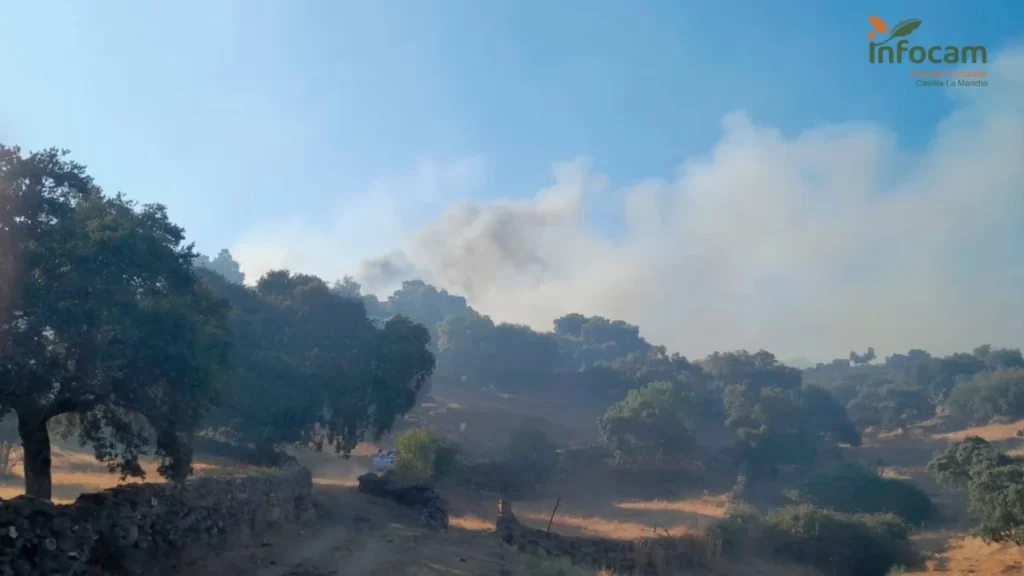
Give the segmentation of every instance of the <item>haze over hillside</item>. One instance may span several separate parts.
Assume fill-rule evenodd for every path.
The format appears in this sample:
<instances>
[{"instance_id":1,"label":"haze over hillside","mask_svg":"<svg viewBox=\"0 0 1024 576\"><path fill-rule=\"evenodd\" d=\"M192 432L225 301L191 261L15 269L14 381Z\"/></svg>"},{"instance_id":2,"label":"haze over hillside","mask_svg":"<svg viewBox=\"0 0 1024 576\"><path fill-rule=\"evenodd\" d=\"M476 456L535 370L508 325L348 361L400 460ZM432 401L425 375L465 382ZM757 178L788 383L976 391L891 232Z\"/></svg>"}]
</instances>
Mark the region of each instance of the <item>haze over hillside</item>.
<instances>
[{"instance_id":1,"label":"haze over hillside","mask_svg":"<svg viewBox=\"0 0 1024 576\"><path fill-rule=\"evenodd\" d=\"M678 177L655 176L640 182L610 182L598 164L583 158L553 164L551 184L529 200L461 200L467 190L490 186L482 165L469 160L444 167L422 167L419 175L390 188L371 189L336 222L297 221L285 233L276 225L254 227L233 250L250 279L282 265L335 278L352 272L368 292L389 293L404 279L419 278L466 297L471 305L496 319L548 330L552 319L568 312L603 315L639 324L645 337L688 355L703 355L717 349L769 348L785 357L805 356L819 362L871 344L883 355L919 346L944 354L986 342L1014 347L1024 343L1023 261L1019 249L1024 220L1024 110L1024 50L1001 53L991 68L990 90L953 92L954 110L933 128L931 143L923 154L903 149L898 133L875 123L823 124L789 135L738 111L723 118L721 140L703 156L683 159ZM332 251L346 232L336 232L362 214L387 234L414 220L409 211L442 208L444 214L399 239L395 251L364 260L358 271L338 268ZM612 238L591 226L594 211L622 210L627 232Z\"/></svg>"}]
</instances>

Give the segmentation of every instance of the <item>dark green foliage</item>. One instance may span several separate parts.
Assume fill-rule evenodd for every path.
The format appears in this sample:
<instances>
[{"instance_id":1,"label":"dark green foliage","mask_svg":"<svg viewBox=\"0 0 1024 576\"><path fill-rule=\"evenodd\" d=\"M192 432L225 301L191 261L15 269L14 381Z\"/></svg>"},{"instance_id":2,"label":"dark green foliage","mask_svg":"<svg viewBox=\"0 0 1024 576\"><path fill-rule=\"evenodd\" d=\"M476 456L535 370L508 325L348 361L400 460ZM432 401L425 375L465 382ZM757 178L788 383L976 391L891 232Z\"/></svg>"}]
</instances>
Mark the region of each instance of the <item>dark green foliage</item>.
<instances>
[{"instance_id":1,"label":"dark green foliage","mask_svg":"<svg viewBox=\"0 0 1024 576\"><path fill-rule=\"evenodd\" d=\"M853 351L850 352L849 360L851 364L855 365L864 364L868 364L876 358L874 347L868 347L867 351L863 354L859 354Z\"/></svg>"},{"instance_id":2,"label":"dark green foliage","mask_svg":"<svg viewBox=\"0 0 1024 576\"><path fill-rule=\"evenodd\" d=\"M478 385L491 385L505 389L540 387L553 374L558 352L556 342L551 334L538 333L525 326L506 324L494 324L489 317L474 315L449 316L438 325L438 347L439 375L457 379L464 379Z\"/></svg>"},{"instance_id":3,"label":"dark green foliage","mask_svg":"<svg viewBox=\"0 0 1024 576\"><path fill-rule=\"evenodd\" d=\"M935 475L939 482L945 486L952 488L965 488L977 471L1011 464L1012 460L1007 456L994 448L985 440L977 436L973 436L950 444L943 452L936 455L927 466L927 471Z\"/></svg>"},{"instance_id":4,"label":"dark green foliage","mask_svg":"<svg viewBox=\"0 0 1024 576\"><path fill-rule=\"evenodd\" d=\"M910 528L895 514L845 514L804 505L783 508L772 513L764 521L770 546L778 557L815 566L829 574L856 576L884 576L892 566L911 563L914 555L910 538Z\"/></svg>"},{"instance_id":5,"label":"dark green foliage","mask_svg":"<svg viewBox=\"0 0 1024 576\"><path fill-rule=\"evenodd\" d=\"M779 464L803 465L813 463L823 442L859 445L859 434L850 422L841 406L823 389L801 386L801 372L778 363L773 354L763 351L754 354L742 351L734 353L715 353L703 363L714 376L715 388L724 390L725 423L735 434L738 444L755 474L769 470Z\"/></svg>"},{"instance_id":6,"label":"dark green foliage","mask_svg":"<svg viewBox=\"0 0 1024 576\"><path fill-rule=\"evenodd\" d=\"M753 392L766 388L788 390L800 388L802 383L801 371L783 364L771 353L763 350L752 354L743 349L739 351L722 353L716 352L700 363L713 378L719 388L723 389L737 385Z\"/></svg>"},{"instance_id":7,"label":"dark green foliage","mask_svg":"<svg viewBox=\"0 0 1024 576\"><path fill-rule=\"evenodd\" d=\"M555 334L561 336L575 338L581 338L583 325L587 323L587 318L581 314L575 313L571 313L554 320Z\"/></svg>"},{"instance_id":8,"label":"dark green foliage","mask_svg":"<svg viewBox=\"0 0 1024 576\"><path fill-rule=\"evenodd\" d=\"M266 274L253 289L235 285L211 274L205 279L232 307L231 325L234 345L233 356L235 374L225 388L224 401L209 424L232 431L238 441L269 449L277 443L313 442L318 447L328 444L345 454L366 436L377 439L389 431L397 418L414 407L417 395L433 368L434 358L427 348L429 336L425 328L399 315L378 326L367 317L362 301L339 295L318 278L279 271Z\"/></svg>"},{"instance_id":9,"label":"dark green foliage","mask_svg":"<svg viewBox=\"0 0 1024 576\"><path fill-rule=\"evenodd\" d=\"M800 393L800 402L808 420L810 428L817 431L818 435L827 439L830 444L846 444L852 446L859 446L861 442L861 435L857 428L848 416L847 411L828 391L814 386L805 386Z\"/></svg>"},{"instance_id":10,"label":"dark green foliage","mask_svg":"<svg viewBox=\"0 0 1024 576\"><path fill-rule=\"evenodd\" d=\"M983 372L976 375L972 380L957 385L946 404L950 417L965 425L979 425L988 423L998 416L1016 419L1024 417L1024 368L1014 367L1000 369L994 372Z\"/></svg>"},{"instance_id":11,"label":"dark green foliage","mask_svg":"<svg viewBox=\"0 0 1024 576\"><path fill-rule=\"evenodd\" d=\"M969 510L982 519L976 533L987 541L1008 542L1024 546L1024 464L999 452L981 438L972 437L951 444L928 464L928 468L943 484L953 487L967 487Z\"/></svg>"},{"instance_id":12,"label":"dark green foliage","mask_svg":"<svg viewBox=\"0 0 1024 576\"><path fill-rule=\"evenodd\" d=\"M62 414L74 414L79 420L79 438L92 444L97 458L126 476L143 476L139 458L154 443L163 475L179 481L190 473L189 437L213 400L227 365L226 306L201 285L194 273L195 252L184 240L184 230L170 222L163 206L139 206L121 196L105 196L79 164L65 160L66 152L48 150L24 156L18 148L0 147L0 263L0 412L17 412L20 434L25 447L25 488L31 496L51 497L48 421Z\"/></svg>"},{"instance_id":13,"label":"dark green foliage","mask_svg":"<svg viewBox=\"0 0 1024 576\"><path fill-rule=\"evenodd\" d=\"M559 368L563 370L576 370L585 369L604 362L610 362L632 355L645 356L653 347L639 335L639 327L620 320L612 320L599 316L586 317L579 314L570 314L555 320L555 332L559 347Z\"/></svg>"},{"instance_id":14,"label":"dark green foliage","mask_svg":"<svg viewBox=\"0 0 1024 576\"><path fill-rule=\"evenodd\" d=\"M401 314L426 327L431 337L431 342L439 344L438 326L444 319L450 316L472 316L477 314L467 306L465 298L453 295L444 290L440 290L420 280L403 281L401 288L388 297L387 302L381 304L382 311L391 314Z\"/></svg>"},{"instance_id":15,"label":"dark green foliage","mask_svg":"<svg viewBox=\"0 0 1024 576\"><path fill-rule=\"evenodd\" d=\"M422 428L418 428L401 432L395 439L396 471L404 482L413 483L428 483L440 481L454 473L459 463L461 451L457 444L445 437L440 436Z\"/></svg>"},{"instance_id":16,"label":"dark green foliage","mask_svg":"<svg viewBox=\"0 0 1024 576\"><path fill-rule=\"evenodd\" d=\"M866 356L853 353L850 360L840 359L805 370L806 382L828 389L841 402L846 403L852 419L860 426L873 426L885 429L909 426L931 418L948 406L952 415L963 423L986 423L994 417L1017 418L1024 413L1015 388L1007 381L1015 379L1013 373L1024 365L1020 351L1015 349L995 349L988 345L978 347L971 353L957 353L944 357L934 357L924 350L911 350L906 354L893 354L882 363L868 364L863 362Z\"/></svg>"},{"instance_id":17,"label":"dark green foliage","mask_svg":"<svg viewBox=\"0 0 1024 576\"><path fill-rule=\"evenodd\" d=\"M589 394L596 398L615 400L623 398L629 390L643 387L653 382L659 381L670 382L696 395L706 402L711 402L704 409L721 414L721 401L711 401L713 395L709 389L709 377L701 368L678 354L667 354L664 347L652 347L644 353L635 353L610 361L602 361L583 369L582 373L590 383Z\"/></svg>"},{"instance_id":18,"label":"dark green foliage","mask_svg":"<svg viewBox=\"0 0 1024 576\"><path fill-rule=\"evenodd\" d=\"M924 390L905 383L893 383L889 384L864 387L859 395L848 403L847 410L850 419L861 428L872 426L887 429L908 426L935 416L935 408Z\"/></svg>"},{"instance_id":19,"label":"dark green foliage","mask_svg":"<svg viewBox=\"0 0 1024 576\"><path fill-rule=\"evenodd\" d=\"M543 484L551 479L557 471L559 464L559 458L556 447L542 430L532 427L527 423L512 434L505 448L502 462L506 465L508 488L520 494L533 487Z\"/></svg>"},{"instance_id":20,"label":"dark green foliage","mask_svg":"<svg viewBox=\"0 0 1024 576\"><path fill-rule=\"evenodd\" d=\"M778 388L749 389L741 385L732 385L725 389L725 410L728 417L726 423L733 431L748 463L753 467L752 472L759 474L777 465L795 465L813 462L819 445L819 437L815 430L809 428L807 420L800 407L798 395L800 390L785 390Z\"/></svg>"},{"instance_id":21,"label":"dark green foliage","mask_svg":"<svg viewBox=\"0 0 1024 576\"><path fill-rule=\"evenodd\" d=\"M994 371L1003 369L1024 368L1024 356L1019 349L994 349L989 345L985 345L977 348L973 351L973 356L981 360L987 370Z\"/></svg>"},{"instance_id":22,"label":"dark green foliage","mask_svg":"<svg viewBox=\"0 0 1024 576\"><path fill-rule=\"evenodd\" d=\"M239 263L233 257L228 249L222 249L214 259L201 254L196 257L195 266L214 271L222 276L229 282L240 285L244 283L245 275L241 271Z\"/></svg>"},{"instance_id":23,"label":"dark green foliage","mask_svg":"<svg viewBox=\"0 0 1024 576\"><path fill-rule=\"evenodd\" d=\"M650 471L678 468L684 465L685 459L692 451L695 445L687 423L696 421L699 417L699 403L693 395L681 390L670 382L654 382L642 388L630 390L625 399L611 406L598 423L603 445L612 453L615 464L626 469Z\"/></svg>"},{"instance_id":24,"label":"dark green foliage","mask_svg":"<svg viewBox=\"0 0 1024 576\"><path fill-rule=\"evenodd\" d=\"M724 553L731 555L750 549L784 560L811 565L826 574L838 576L884 576L893 566L911 564L915 558L910 539L910 528L898 516L891 514L846 514L807 505L780 508L764 518L749 510L733 515L713 527L709 532L710 537L720 542Z\"/></svg>"},{"instance_id":25,"label":"dark green foliage","mask_svg":"<svg viewBox=\"0 0 1024 576\"><path fill-rule=\"evenodd\" d=\"M874 471L856 464L844 463L831 470L811 476L792 496L796 502L848 513L894 513L910 524L918 525L932 517L934 509L931 499L917 487L899 480L883 478Z\"/></svg>"},{"instance_id":26,"label":"dark green foliage","mask_svg":"<svg viewBox=\"0 0 1024 576\"><path fill-rule=\"evenodd\" d=\"M968 494L970 510L982 518L977 532L984 540L999 542L1011 542L1019 546L1024 544L1024 465L1017 463L1009 465L973 468L971 478L968 484Z\"/></svg>"}]
</instances>

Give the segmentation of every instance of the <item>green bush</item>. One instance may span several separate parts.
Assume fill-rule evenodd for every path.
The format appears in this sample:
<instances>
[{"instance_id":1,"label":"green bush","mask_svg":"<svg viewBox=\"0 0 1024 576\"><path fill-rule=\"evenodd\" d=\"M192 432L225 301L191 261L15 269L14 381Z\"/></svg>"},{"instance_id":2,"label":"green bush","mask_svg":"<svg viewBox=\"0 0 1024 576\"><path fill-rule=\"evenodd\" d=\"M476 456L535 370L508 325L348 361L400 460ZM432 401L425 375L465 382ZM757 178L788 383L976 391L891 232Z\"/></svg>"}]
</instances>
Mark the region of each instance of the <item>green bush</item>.
<instances>
[{"instance_id":1,"label":"green bush","mask_svg":"<svg viewBox=\"0 0 1024 576\"><path fill-rule=\"evenodd\" d=\"M863 514L851 515L806 505L780 509L765 519L769 542L776 555L794 561L813 565L830 574L856 576L884 576L892 566L912 561L913 553L910 541L910 527L894 514Z\"/></svg>"},{"instance_id":2,"label":"green bush","mask_svg":"<svg viewBox=\"0 0 1024 576\"><path fill-rule=\"evenodd\" d=\"M1004 418L1010 421L1024 417L1024 368L1012 368L993 372L986 372L976 375L972 380L958 384L953 390L946 404L951 420L968 425L986 424L998 418Z\"/></svg>"},{"instance_id":3,"label":"green bush","mask_svg":"<svg viewBox=\"0 0 1024 576\"><path fill-rule=\"evenodd\" d=\"M427 483L439 481L451 475L457 468L461 452L457 444L447 438L435 434L425 429L419 428L400 433L396 438L396 470L402 480L412 483Z\"/></svg>"},{"instance_id":4,"label":"green bush","mask_svg":"<svg viewBox=\"0 0 1024 576\"><path fill-rule=\"evenodd\" d=\"M529 426L523 426L514 432L511 436L504 452L503 461L510 473L508 478L509 488L517 493L521 493L530 487L542 484L550 480L557 470L559 465L559 458L555 446L543 431Z\"/></svg>"},{"instance_id":5,"label":"green bush","mask_svg":"<svg viewBox=\"0 0 1024 576\"><path fill-rule=\"evenodd\" d=\"M826 472L813 475L797 490L790 497L800 504L809 504L846 513L893 513L903 518L906 522L917 525L929 519L934 513L934 505L928 495L913 485L894 479L886 479L869 469L856 464L844 463Z\"/></svg>"},{"instance_id":6,"label":"green bush","mask_svg":"<svg viewBox=\"0 0 1024 576\"><path fill-rule=\"evenodd\" d=\"M894 567L913 563L916 559L910 540L910 527L894 514L846 514L809 505L800 505L779 509L767 516L759 516L748 509L717 524L708 531L709 540L720 546L722 553L739 561L749 554L769 556L781 560L812 566L824 573L834 576L885 576Z\"/></svg>"}]
</instances>

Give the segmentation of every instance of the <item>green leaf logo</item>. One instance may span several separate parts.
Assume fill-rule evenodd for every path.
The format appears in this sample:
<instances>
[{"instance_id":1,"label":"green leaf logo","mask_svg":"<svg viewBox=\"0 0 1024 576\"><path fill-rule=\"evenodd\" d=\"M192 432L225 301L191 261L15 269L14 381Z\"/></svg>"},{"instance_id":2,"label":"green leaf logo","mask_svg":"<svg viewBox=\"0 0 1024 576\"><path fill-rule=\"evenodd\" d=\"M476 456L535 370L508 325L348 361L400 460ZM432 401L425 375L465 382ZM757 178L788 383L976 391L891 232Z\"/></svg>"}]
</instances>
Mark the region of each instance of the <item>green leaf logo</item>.
<instances>
[{"instance_id":1,"label":"green leaf logo","mask_svg":"<svg viewBox=\"0 0 1024 576\"><path fill-rule=\"evenodd\" d=\"M891 32L888 38L876 45L884 45L894 38L910 36L923 22L919 19L913 18L901 21L891 28ZM869 20L873 27L880 33L887 33L889 29L885 22L881 18L874 16L869 16ZM869 39L873 40L875 36L873 32L869 34Z\"/></svg>"},{"instance_id":2,"label":"green leaf logo","mask_svg":"<svg viewBox=\"0 0 1024 576\"><path fill-rule=\"evenodd\" d=\"M903 37L908 36L921 25L921 20L917 19L910 19L899 22L895 25L891 34L890 39L896 37Z\"/></svg>"}]
</instances>

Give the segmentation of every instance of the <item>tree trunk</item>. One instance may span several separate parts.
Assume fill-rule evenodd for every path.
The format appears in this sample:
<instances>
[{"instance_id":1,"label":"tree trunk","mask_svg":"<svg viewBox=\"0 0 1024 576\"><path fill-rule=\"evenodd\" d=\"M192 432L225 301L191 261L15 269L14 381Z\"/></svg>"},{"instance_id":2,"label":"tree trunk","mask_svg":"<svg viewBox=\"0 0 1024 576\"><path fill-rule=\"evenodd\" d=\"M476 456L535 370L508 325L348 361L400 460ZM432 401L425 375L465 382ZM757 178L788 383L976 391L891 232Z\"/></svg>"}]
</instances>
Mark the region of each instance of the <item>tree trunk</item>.
<instances>
[{"instance_id":1,"label":"tree trunk","mask_svg":"<svg viewBox=\"0 0 1024 576\"><path fill-rule=\"evenodd\" d=\"M45 420L38 418L23 418L19 416L19 432L23 447L23 464L25 484L26 495L48 500L52 498L51 455L51 448L49 435Z\"/></svg>"}]
</instances>

